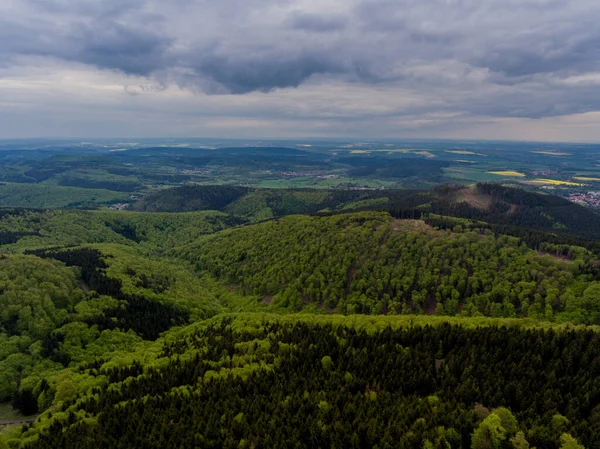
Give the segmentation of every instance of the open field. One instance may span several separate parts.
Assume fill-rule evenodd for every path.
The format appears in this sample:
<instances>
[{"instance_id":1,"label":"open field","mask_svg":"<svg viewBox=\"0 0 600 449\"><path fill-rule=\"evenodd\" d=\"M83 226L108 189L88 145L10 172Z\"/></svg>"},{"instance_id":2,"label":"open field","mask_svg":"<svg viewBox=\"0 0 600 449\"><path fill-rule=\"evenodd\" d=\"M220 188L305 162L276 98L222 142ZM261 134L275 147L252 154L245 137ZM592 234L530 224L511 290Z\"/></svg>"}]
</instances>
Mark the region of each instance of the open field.
<instances>
[{"instance_id":1,"label":"open field","mask_svg":"<svg viewBox=\"0 0 600 449\"><path fill-rule=\"evenodd\" d=\"M508 171L490 171L486 173L488 173L501 176L510 177L525 177L525 174L516 171L512 171L506 170Z\"/></svg>"},{"instance_id":2,"label":"open field","mask_svg":"<svg viewBox=\"0 0 600 449\"><path fill-rule=\"evenodd\" d=\"M526 182L530 183L548 185L554 185L575 186L585 186L585 184L570 182L571 181L567 181L552 179L534 179Z\"/></svg>"},{"instance_id":3,"label":"open field","mask_svg":"<svg viewBox=\"0 0 600 449\"><path fill-rule=\"evenodd\" d=\"M572 178L578 181L599 182L600 182L600 178L590 177L574 177Z\"/></svg>"},{"instance_id":4,"label":"open field","mask_svg":"<svg viewBox=\"0 0 600 449\"><path fill-rule=\"evenodd\" d=\"M498 177L481 170L473 163L468 165L461 163L458 165L452 166L444 169L445 176L453 180L458 180L464 182L489 182L498 180Z\"/></svg>"}]
</instances>

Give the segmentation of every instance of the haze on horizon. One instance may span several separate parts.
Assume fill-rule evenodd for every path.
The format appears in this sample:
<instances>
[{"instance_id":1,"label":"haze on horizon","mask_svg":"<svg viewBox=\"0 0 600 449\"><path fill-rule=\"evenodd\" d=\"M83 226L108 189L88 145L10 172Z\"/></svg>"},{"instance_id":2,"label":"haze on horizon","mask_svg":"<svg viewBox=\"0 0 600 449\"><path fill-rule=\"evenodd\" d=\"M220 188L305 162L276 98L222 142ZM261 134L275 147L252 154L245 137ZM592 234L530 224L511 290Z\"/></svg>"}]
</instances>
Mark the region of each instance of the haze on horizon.
<instances>
[{"instance_id":1,"label":"haze on horizon","mask_svg":"<svg viewBox=\"0 0 600 449\"><path fill-rule=\"evenodd\" d=\"M176 0L169 2L150 0L26 0L0 2L0 138L59 137L177 137L200 136L243 138L327 137L360 138L388 137L554 141L600 141L600 30L596 22L600 14L600 3L593 0L326 0Z\"/></svg>"}]
</instances>

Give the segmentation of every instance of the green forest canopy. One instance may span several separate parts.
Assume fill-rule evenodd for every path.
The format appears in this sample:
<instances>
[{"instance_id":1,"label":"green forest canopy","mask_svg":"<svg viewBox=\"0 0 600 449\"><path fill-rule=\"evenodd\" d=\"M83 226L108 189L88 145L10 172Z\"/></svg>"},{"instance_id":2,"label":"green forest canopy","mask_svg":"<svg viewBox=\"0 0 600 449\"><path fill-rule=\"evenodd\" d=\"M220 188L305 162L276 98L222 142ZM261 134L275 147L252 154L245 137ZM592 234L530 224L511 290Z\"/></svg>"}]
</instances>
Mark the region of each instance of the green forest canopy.
<instances>
[{"instance_id":1,"label":"green forest canopy","mask_svg":"<svg viewBox=\"0 0 600 449\"><path fill-rule=\"evenodd\" d=\"M529 241L505 235L483 222L430 215L423 220L394 218L388 212L367 211L316 216L292 215L251 225L247 216L222 212L156 213L4 209L0 213L0 396L26 415L43 413L34 426L7 428L5 440L15 447L91 447L95 437L107 447L152 446L169 447L176 442L207 447L279 447L295 440L302 446L329 445L394 447L402 440L406 447L485 447L491 434L494 444L558 448L583 442L588 448L596 445L595 374L594 331L574 326L599 323L600 286L595 253L548 238L532 248ZM534 363L515 362L515 370L501 370L499 360L509 360L517 345L519 356ZM423 390L411 388L411 376L434 382ZM534 384L527 367L546 370L543 379ZM570 381L582 386L593 395L563 389ZM164 424L140 433L139 427L164 418ZM462 379L450 367L470 367ZM363 357L390 365L371 368ZM516 346L495 345L499 335ZM136 416L127 426L118 427L124 416ZM393 377L407 383L407 390L394 386ZM478 387L473 380L489 379L489 387ZM304 427L289 417L289 410L300 410L297 419ZM264 404L259 414L250 404ZM389 338L398 338L393 350Z\"/></svg>"}]
</instances>

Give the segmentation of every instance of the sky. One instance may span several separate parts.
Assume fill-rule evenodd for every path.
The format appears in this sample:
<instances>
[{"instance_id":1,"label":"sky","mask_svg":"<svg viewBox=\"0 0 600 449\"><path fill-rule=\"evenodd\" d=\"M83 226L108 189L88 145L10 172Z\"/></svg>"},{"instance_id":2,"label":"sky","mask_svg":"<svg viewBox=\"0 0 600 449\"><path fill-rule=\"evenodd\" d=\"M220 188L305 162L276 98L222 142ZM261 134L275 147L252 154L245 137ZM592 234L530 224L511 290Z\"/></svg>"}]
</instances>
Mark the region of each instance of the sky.
<instances>
[{"instance_id":1,"label":"sky","mask_svg":"<svg viewBox=\"0 0 600 449\"><path fill-rule=\"evenodd\" d=\"M0 0L0 138L59 137L190 137L272 138L317 137L369 138L401 137L559 141L600 141L600 1L594 0L93 0Z\"/></svg>"}]
</instances>

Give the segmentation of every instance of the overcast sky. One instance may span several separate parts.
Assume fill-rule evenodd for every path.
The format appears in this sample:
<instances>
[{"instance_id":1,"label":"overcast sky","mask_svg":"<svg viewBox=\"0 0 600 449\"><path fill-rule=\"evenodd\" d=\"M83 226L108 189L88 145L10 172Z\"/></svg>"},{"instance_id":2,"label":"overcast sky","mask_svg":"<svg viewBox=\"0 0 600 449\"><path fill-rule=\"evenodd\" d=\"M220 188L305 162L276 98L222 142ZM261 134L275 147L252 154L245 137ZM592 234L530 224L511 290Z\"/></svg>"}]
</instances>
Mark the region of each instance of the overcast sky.
<instances>
[{"instance_id":1,"label":"overcast sky","mask_svg":"<svg viewBox=\"0 0 600 449\"><path fill-rule=\"evenodd\" d=\"M318 137L416 137L578 141L600 141L600 1L591 0L0 0L0 137Z\"/></svg>"}]
</instances>

